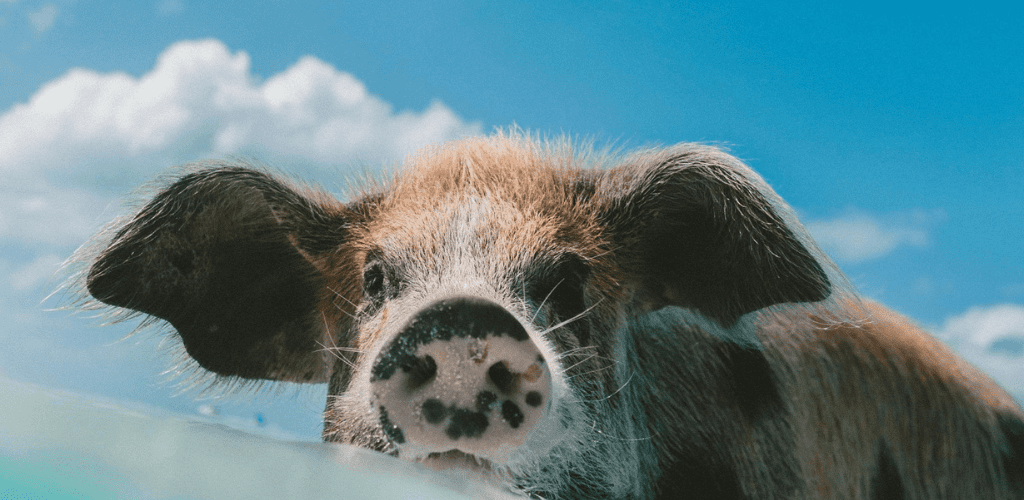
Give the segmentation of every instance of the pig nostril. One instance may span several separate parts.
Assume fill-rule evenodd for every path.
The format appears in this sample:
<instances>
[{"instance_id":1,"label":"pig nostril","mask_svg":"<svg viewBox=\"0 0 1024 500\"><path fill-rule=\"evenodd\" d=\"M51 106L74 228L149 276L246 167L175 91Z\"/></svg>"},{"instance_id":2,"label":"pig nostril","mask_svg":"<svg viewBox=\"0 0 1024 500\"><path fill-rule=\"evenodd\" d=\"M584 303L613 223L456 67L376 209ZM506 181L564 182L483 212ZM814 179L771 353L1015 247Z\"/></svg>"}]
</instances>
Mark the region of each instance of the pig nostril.
<instances>
[{"instance_id":1,"label":"pig nostril","mask_svg":"<svg viewBox=\"0 0 1024 500\"><path fill-rule=\"evenodd\" d=\"M409 375L409 389L416 389L428 383L437 374L437 365L435 361L430 355L415 358L411 363L402 366L402 370Z\"/></svg>"},{"instance_id":2,"label":"pig nostril","mask_svg":"<svg viewBox=\"0 0 1024 500\"><path fill-rule=\"evenodd\" d=\"M507 393L511 391L516 376L511 372L505 362L503 361L493 364L488 370L488 375L492 382L503 392Z\"/></svg>"},{"instance_id":3,"label":"pig nostril","mask_svg":"<svg viewBox=\"0 0 1024 500\"><path fill-rule=\"evenodd\" d=\"M539 392L535 391L529 391L525 397L525 401L529 406L533 407L537 407L541 405L543 401L543 396Z\"/></svg>"}]
</instances>

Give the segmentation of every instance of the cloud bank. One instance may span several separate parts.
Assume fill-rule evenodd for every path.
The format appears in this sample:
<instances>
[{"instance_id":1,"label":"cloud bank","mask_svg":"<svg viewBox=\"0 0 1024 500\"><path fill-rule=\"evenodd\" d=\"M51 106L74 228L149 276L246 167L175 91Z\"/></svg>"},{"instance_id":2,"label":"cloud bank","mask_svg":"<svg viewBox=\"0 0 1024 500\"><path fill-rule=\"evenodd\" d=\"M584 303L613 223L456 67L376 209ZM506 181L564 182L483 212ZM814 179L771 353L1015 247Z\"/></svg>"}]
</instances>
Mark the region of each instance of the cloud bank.
<instances>
[{"instance_id":1,"label":"cloud bank","mask_svg":"<svg viewBox=\"0 0 1024 500\"><path fill-rule=\"evenodd\" d=\"M318 171L397 161L427 143L435 143L482 132L480 124L466 122L438 101L421 111L395 111L390 104L369 93L361 81L316 58L306 56L282 72L263 80L252 74L248 54L230 51L220 40L175 42L160 55L153 69L141 76L76 69L46 84L27 101L0 114L0 173L6 180L0 191L0 237L39 243L73 244L98 227L104 206L169 166L208 157L249 156L271 163L281 159Z\"/></svg>"},{"instance_id":2,"label":"cloud bank","mask_svg":"<svg viewBox=\"0 0 1024 500\"><path fill-rule=\"evenodd\" d=\"M829 254L841 261L852 262L860 262L882 257L891 253L902 246L923 247L929 244L931 229L946 217L941 211L930 211L920 210L883 216L874 215L855 210L851 210L836 218L810 221L806 225L809 231Z\"/></svg>"},{"instance_id":3,"label":"cloud bank","mask_svg":"<svg viewBox=\"0 0 1024 500\"><path fill-rule=\"evenodd\" d=\"M39 300L55 288L63 276L53 276L60 262L106 223L124 211L121 199L173 165L209 158L250 157L325 184L342 183L348 168L361 172L381 163L392 163L425 145L481 133L481 124L466 122L438 101L421 110L395 110L389 103L371 94L362 82L316 58L306 56L279 73L262 78L252 73L248 54L231 51L216 39L175 43L162 52L153 68L141 75L74 69L40 87L27 101L0 111L0 216L0 282L0 319L7 328L0 328L0 369L36 382L79 390L123 395L175 407L153 390L153 360L140 353L158 352L157 339L149 339L146 348L134 344L145 340L107 345L130 330L129 324L107 329L101 334L82 329L89 322L43 311L60 303ZM319 425L309 425L319 412L303 406L264 406L260 411L292 432L319 436ZM37 29L48 30L60 12L43 7L37 13Z\"/></svg>"},{"instance_id":4,"label":"cloud bank","mask_svg":"<svg viewBox=\"0 0 1024 500\"><path fill-rule=\"evenodd\" d=\"M936 329L936 335L956 350L970 362L990 375L1019 400L1024 401L1024 380L1021 376L1020 366L1024 366L1024 305L1010 304L1004 304L987 307L974 307L959 315L947 319L941 328Z\"/></svg>"}]
</instances>

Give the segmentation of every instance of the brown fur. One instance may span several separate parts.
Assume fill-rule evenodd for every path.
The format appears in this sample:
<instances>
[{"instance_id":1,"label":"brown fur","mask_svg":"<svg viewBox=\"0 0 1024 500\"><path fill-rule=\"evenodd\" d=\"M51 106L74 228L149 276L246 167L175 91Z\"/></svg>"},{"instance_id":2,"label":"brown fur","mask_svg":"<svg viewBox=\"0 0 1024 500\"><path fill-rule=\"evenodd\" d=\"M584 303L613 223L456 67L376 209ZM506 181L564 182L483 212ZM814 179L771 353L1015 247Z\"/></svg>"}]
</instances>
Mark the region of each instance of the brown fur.
<instances>
[{"instance_id":1,"label":"brown fur","mask_svg":"<svg viewBox=\"0 0 1024 500\"><path fill-rule=\"evenodd\" d=\"M201 366L224 377L330 383L323 437L395 454L402 452L367 410L369 369L380 350L425 303L447 295L471 293L500 304L523 323L553 369L556 398L547 420L510 463L487 463L489 470L512 489L547 498L985 498L1020 498L1024 493L1024 414L1005 392L907 320L874 303L859 300L837 268L819 251L785 203L754 173L736 159L710 147L684 145L618 157L571 145L501 135L427 148L388 182L372 185L346 205L318 191L277 180L264 172L227 165L207 165L189 171L129 220L116 226L84 277L89 292L101 302L165 319L175 327L187 351Z\"/></svg>"},{"instance_id":2,"label":"brown fur","mask_svg":"<svg viewBox=\"0 0 1024 500\"><path fill-rule=\"evenodd\" d=\"M864 324L839 323L822 328L818 319L802 320L803 324L776 323L767 329L780 345L767 347L788 394L796 400L816 401L814 405L793 406L793 428L817 430L804 435L797 448L803 470L811 471L817 497L826 498L841 496L856 498L867 495L868 478L840 472L863 467L864 457L876 456L881 443L888 445L907 491L907 498L1012 498L1013 491L1006 489L1007 474L994 451L1002 447L1002 436L997 431L996 412L1020 415L1020 409L1005 392L984 375L958 358L952 351L901 316L875 303L867 303L863 311ZM823 447L839 451L830 455L812 452ZM805 337L789 335L794 331L812 332ZM843 415L840 425L835 425L836 415Z\"/></svg>"},{"instance_id":3,"label":"brown fur","mask_svg":"<svg viewBox=\"0 0 1024 500\"><path fill-rule=\"evenodd\" d=\"M737 412L727 389L719 388L723 368L714 352L717 342L699 331L680 331L680 337L667 342L646 338L638 348L638 357L657 364L653 368L664 375L653 380L651 395L676 394L654 410L665 414L651 419L667 423L661 433L670 439L658 440L666 458L683 449L700 449L738 465L739 481L750 498L874 498L871 483L880 446L890 448L904 486L904 498L1018 498L1006 485L1013 471L1003 471L998 450L1005 446L995 418L997 412L1021 416L1021 410L1002 389L909 321L875 303L847 304L847 315L862 318L858 323L811 316L768 317L758 333L786 404L784 418L750 425ZM661 357L677 340L690 346L685 365ZM686 436L685 442L674 442L674 436ZM715 408L714 418L709 418L707 408Z\"/></svg>"}]
</instances>

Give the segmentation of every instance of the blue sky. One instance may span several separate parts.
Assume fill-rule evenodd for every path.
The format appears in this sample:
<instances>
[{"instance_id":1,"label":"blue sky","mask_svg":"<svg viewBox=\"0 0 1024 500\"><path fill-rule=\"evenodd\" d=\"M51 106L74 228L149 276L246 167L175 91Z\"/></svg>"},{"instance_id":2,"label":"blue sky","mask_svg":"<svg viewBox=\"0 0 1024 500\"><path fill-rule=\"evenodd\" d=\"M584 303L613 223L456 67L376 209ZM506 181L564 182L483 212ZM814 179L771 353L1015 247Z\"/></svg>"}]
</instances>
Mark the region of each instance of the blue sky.
<instances>
[{"instance_id":1,"label":"blue sky","mask_svg":"<svg viewBox=\"0 0 1024 500\"><path fill-rule=\"evenodd\" d=\"M549 134L563 133L627 147L693 141L721 143L758 170L797 211L862 292L914 318L1024 399L1024 140L1024 6L1018 2L954 4L707 2L365 2L337 3L252 2L0 0L0 210L0 375L67 389L134 399L188 413L215 406L223 417L251 423L256 412L287 431L316 436L323 387L292 395L200 403L160 380L175 358L157 351L158 336L140 336L118 343L129 327L100 328L86 316L44 310L60 303L41 300L56 284L50 276L57 265L106 221L123 212L121 200L171 165L212 157L252 156L342 192L348 176L398 161L417 146L512 125Z\"/></svg>"}]
</instances>

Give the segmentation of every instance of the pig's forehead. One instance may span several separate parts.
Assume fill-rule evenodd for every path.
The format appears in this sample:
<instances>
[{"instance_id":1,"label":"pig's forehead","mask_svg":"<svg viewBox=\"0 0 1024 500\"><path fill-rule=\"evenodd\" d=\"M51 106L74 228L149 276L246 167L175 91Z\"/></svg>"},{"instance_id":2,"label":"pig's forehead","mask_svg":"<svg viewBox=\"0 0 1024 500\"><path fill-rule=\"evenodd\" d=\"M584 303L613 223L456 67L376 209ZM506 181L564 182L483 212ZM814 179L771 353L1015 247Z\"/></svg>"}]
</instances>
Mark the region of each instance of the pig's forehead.
<instances>
[{"instance_id":1,"label":"pig's forehead","mask_svg":"<svg viewBox=\"0 0 1024 500\"><path fill-rule=\"evenodd\" d=\"M493 202L504 202L524 212L554 213L563 212L580 198L575 192L593 176L579 162L563 153L539 150L529 143L496 138L488 140L468 140L436 148L430 148L410 159L384 189L379 206L386 211L419 211L436 209L441 205L473 205L484 199Z\"/></svg>"},{"instance_id":2,"label":"pig's forehead","mask_svg":"<svg viewBox=\"0 0 1024 500\"><path fill-rule=\"evenodd\" d=\"M486 141L464 141L454 145L430 150L409 160L387 186L381 186L362 238L367 248L421 259L466 256L486 257L504 263L513 263L526 256L569 250L585 254L597 246L598 229L588 195L594 172L583 168L571 156L540 151L526 143L493 139Z\"/></svg>"},{"instance_id":3,"label":"pig's forehead","mask_svg":"<svg viewBox=\"0 0 1024 500\"><path fill-rule=\"evenodd\" d=\"M522 206L510 200L473 194L460 194L436 198L425 203L399 205L379 212L368 226L365 244L369 247L394 256L408 258L462 260L469 258L497 259L512 264L531 255L557 252L568 246L575 246L573 242L565 238L564 226L570 222L561 217Z\"/></svg>"}]
</instances>

